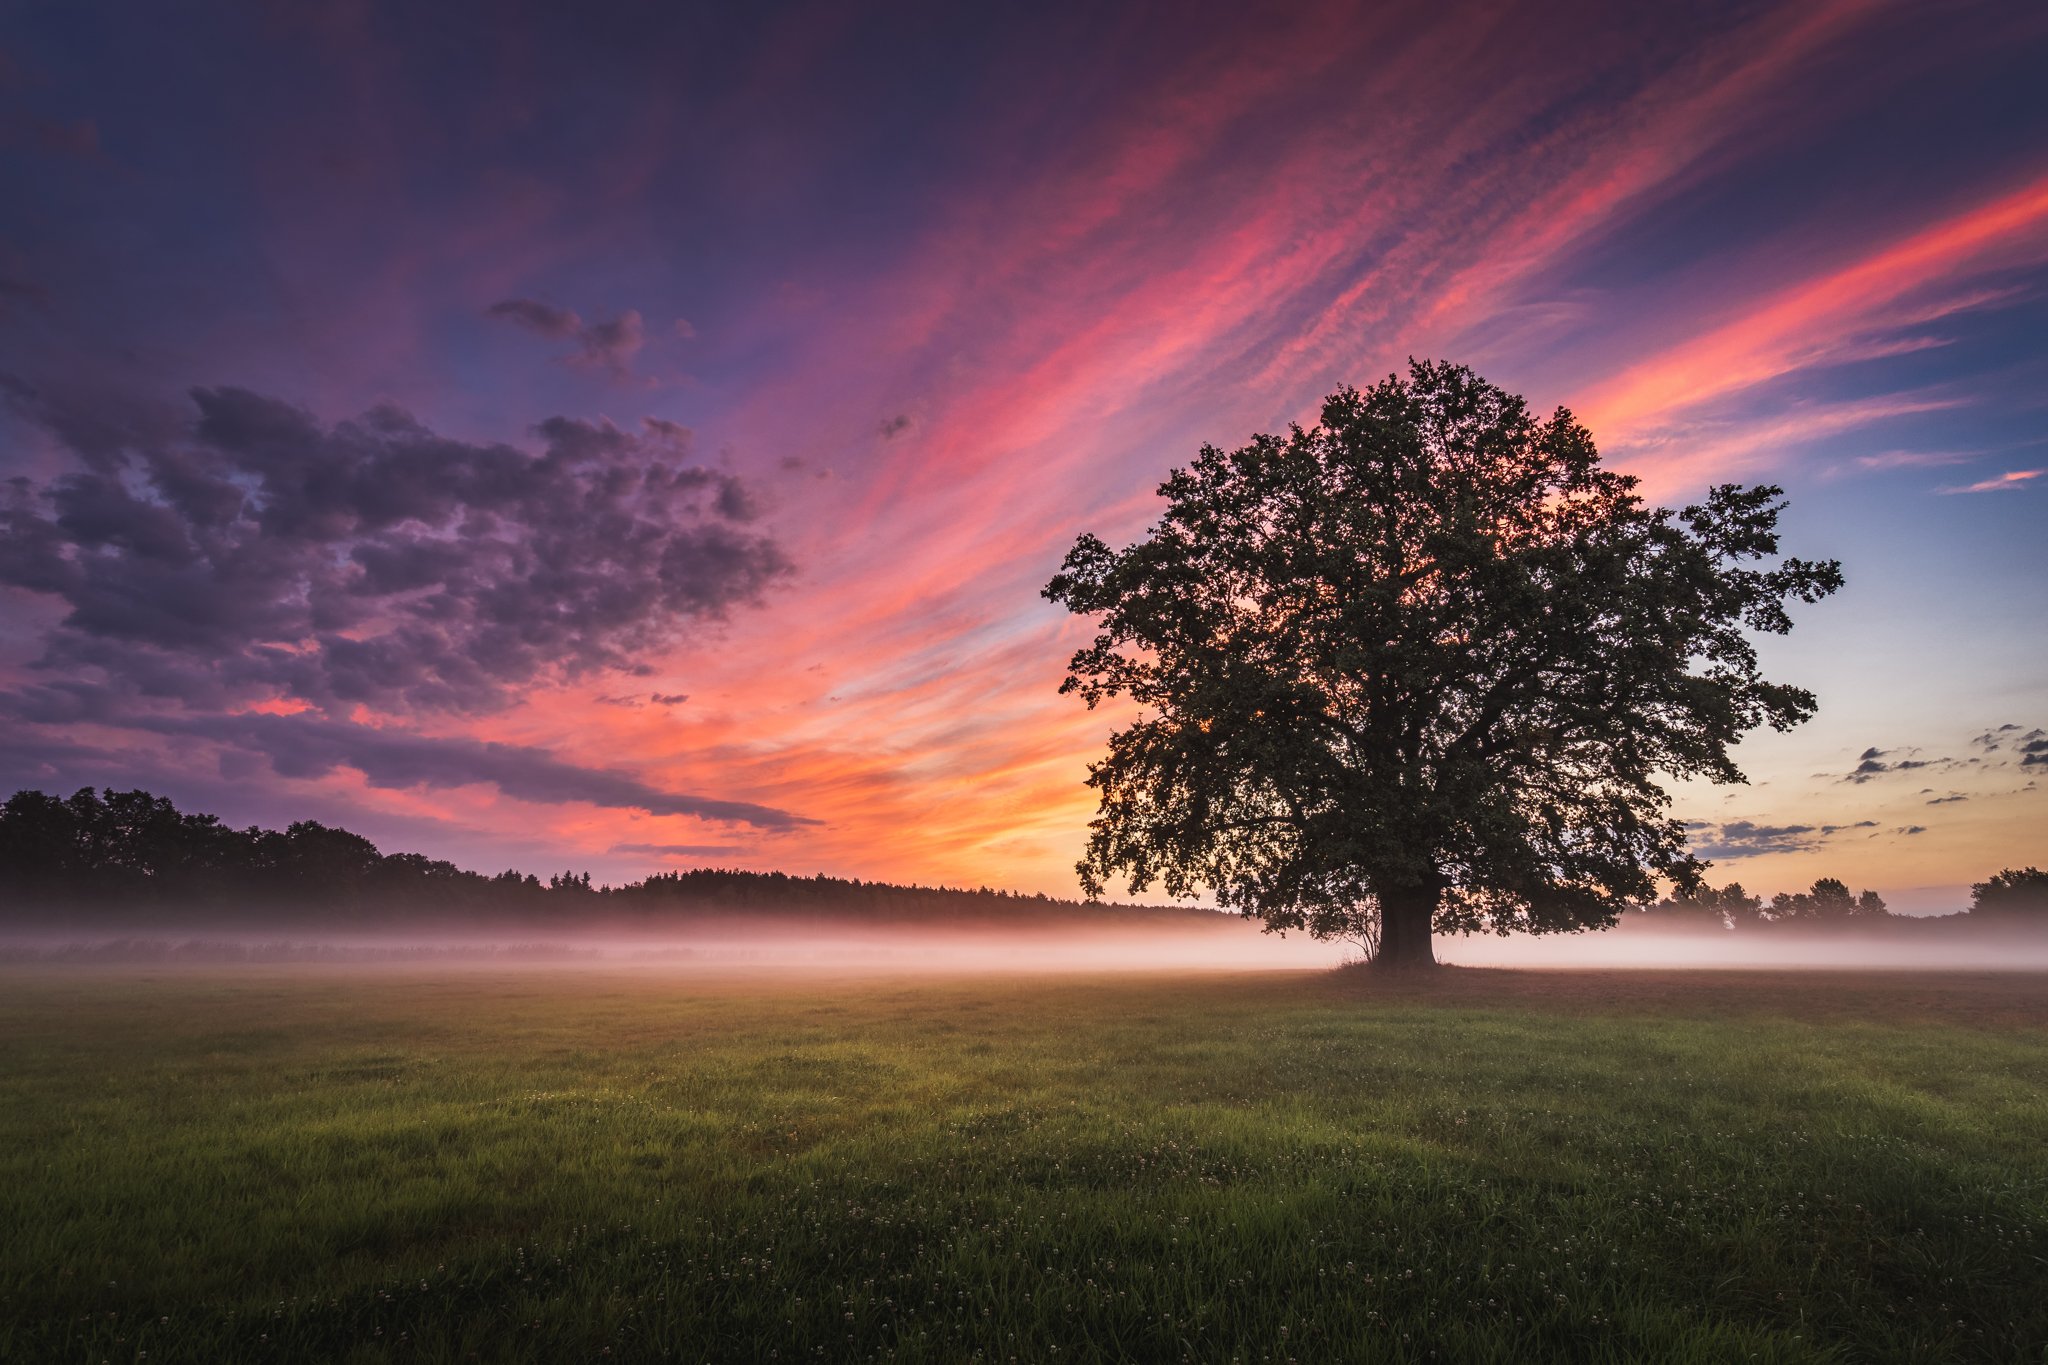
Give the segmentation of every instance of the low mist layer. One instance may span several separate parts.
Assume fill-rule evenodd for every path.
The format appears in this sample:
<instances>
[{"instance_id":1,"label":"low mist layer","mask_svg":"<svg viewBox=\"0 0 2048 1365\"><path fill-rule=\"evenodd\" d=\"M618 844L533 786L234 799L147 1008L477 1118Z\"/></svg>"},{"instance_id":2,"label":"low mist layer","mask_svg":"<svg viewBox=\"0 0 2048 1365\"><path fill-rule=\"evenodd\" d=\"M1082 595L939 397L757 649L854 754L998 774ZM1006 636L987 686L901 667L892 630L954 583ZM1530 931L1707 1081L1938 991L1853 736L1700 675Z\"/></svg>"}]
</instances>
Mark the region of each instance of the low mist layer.
<instances>
[{"instance_id":1,"label":"low mist layer","mask_svg":"<svg viewBox=\"0 0 2048 1365\"><path fill-rule=\"evenodd\" d=\"M2048 934L2021 930L1986 930L1901 937L1831 933L1800 934L1788 932L1747 935L1716 931L1647 933L1622 930L1531 938L1463 937L1438 940L1438 957L1454 965L1540 969L1819 969L2048 971Z\"/></svg>"},{"instance_id":2,"label":"low mist layer","mask_svg":"<svg viewBox=\"0 0 2048 1365\"><path fill-rule=\"evenodd\" d=\"M1235 918L1215 915L1211 924L1154 931L1061 924L1035 930L1000 924L952 926L877 925L855 921L730 919L693 923L685 932L614 929L539 934L531 924L465 927L461 932L265 933L205 926L122 935L83 936L56 931L15 934L0 940L0 959L19 962L318 963L589 965L635 965L682 972L766 970L888 975L1296 969L1337 966L1348 957L1345 947L1296 936L1281 940Z\"/></svg>"},{"instance_id":3,"label":"low mist layer","mask_svg":"<svg viewBox=\"0 0 2048 1365\"><path fill-rule=\"evenodd\" d=\"M27 964L139 963L188 964L335 963L429 966L636 967L689 974L720 972L796 972L841 975L1116 973L1330 969L1364 957L1358 945L1265 933L1251 922L1216 914L1211 921L1137 928L1078 925L883 925L849 920L736 918L694 923L685 930L538 931L531 923L468 926L457 932L266 932L217 925L159 926L126 935L24 930L0 938L0 961ZM1898 938L1879 935L1649 931L1624 929L1545 937L1449 937L1438 941L1438 956L1450 965L1531 969L1946 969L2048 972L2048 934L1992 930Z\"/></svg>"}]
</instances>

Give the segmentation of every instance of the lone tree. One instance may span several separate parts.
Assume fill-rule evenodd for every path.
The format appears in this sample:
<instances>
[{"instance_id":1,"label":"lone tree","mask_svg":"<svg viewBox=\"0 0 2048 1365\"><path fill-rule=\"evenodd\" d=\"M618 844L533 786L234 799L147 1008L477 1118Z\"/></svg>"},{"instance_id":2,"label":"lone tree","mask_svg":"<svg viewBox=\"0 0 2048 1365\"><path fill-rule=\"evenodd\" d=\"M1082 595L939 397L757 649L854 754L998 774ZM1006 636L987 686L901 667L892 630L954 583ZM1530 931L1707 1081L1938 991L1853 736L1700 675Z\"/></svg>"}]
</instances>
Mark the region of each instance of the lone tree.
<instances>
[{"instance_id":1,"label":"lone tree","mask_svg":"<svg viewBox=\"0 0 2048 1365\"><path fill-rule=\"evenodd\" d=\"M1234 452L1208 447L1159 487L1168 509L1144 539L1120 552L1083 534L1044 595L1102 623L1093 645L1074 654L1063 689L1096 704L1124 696L1141 708L1089 774L1101 800L1079 876L1092 897L1115 875L1183 897L1211 888L1221 904L1278 929L1364 941L1383 966L1433 965L1432 932L1555 932L1610 925L1627 904L1652 897L1658 876L1690 891L1701 872L1659 781L1669 775L1742 782L1728 748L1754 726L1788 729L1813 714L1812 693L1762 679L1748 632L1787 633L1789 599L1813 602L1841 586L1839 564L1777 558L1781 489L1723 485L1680 513L1645 506L1631 478L1602 468L1590 433L1561 408L1547 422L1464 366L1412 361L1407 377L1331 395L1315 428L1259 437Z\"/></svg>"}]
</instances>

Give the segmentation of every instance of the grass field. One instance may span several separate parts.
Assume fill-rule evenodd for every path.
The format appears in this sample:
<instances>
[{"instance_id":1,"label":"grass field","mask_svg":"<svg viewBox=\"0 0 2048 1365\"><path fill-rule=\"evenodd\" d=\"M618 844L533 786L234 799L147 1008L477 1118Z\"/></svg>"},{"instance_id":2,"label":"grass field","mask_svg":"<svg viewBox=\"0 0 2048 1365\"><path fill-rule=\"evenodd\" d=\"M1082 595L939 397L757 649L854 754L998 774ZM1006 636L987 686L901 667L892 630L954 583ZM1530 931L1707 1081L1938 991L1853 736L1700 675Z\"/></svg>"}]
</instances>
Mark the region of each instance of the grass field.
<instances>
[{"instance_id":1,"label":"grass field","mask_svg":"<svg viewBox=\"0 0 2048 1365\"><path fill-rule=\"evenodd\" d=\"M590 1360L1209 1361L2043 1361L2048 1340L2048 979L2038 977L1453 972L1436 988L1390 987L1355 973L905 980L714 978L618 970L77 969L0 974L0 1358L10 1361Z\"/></svg>"}]
</instances>

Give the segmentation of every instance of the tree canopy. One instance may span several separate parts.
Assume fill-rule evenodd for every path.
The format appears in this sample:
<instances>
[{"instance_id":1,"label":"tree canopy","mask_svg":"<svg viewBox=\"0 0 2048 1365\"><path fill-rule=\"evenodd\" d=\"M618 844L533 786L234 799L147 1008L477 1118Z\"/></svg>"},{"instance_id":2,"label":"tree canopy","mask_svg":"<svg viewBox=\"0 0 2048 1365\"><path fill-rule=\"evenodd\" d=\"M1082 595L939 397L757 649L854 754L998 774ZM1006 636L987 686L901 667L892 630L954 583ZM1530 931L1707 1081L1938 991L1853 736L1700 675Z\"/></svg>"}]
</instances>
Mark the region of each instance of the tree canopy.
<instances>
[{"instance_id":1,"label":"tree canopy","mask_svg":"<svg viewBox=\"0 0 2048 1365\"><path fill-rule=\"evenodd\" d=\"M1089 773L1101 800L1079 875L1092 896L1114 875L1182 897L1203 892L1272 928L1365 939L1388 964L1431 962L1433 931L1548 932L1609 924L1628 903L1652 897L1659 876L1690 889L1701 872L1660 783L1670 776L1742 781L1729 746L1754 727L1790 728L1815 710L1811 693L1762 678L1752 635L1786 633L1790 600L1813 602L1840 587L1838 564L1777 557L1781 489L1722 485L1678 513L1644 504L1633 478L1602 468L1592 435L1563 408L1547 419L1461 365L1412 361L1407 375L1327 398L1318 423L1227 451L1209 445L1159 487L1167 510L1144 538L1120 551L1082 534L1044 595L1101 623L1094 642L1074 655L1063 688L1093 705L1122 696L1140 709Z\"/></svg>"},{"instance_id":2,"label":"tree canopy","mask_svg":"<svg viewBox=\"0 0 2048 1365\"><path fill-rule=\"evenodd\" d=\"M2048 917L2048 873L2030 866L2024 869L2005 869L1972 887L1972 913L1994 918L2010 915L2025 917Z\"/></svg>"},{"instance_id":3,"label":"tree canopy","mask_svg":"<svg viewBox=\"0 0 2048 1365\"><path fill-rule=\"evenodd\" d=\"M1852 919L1875 919L1887 916L1890 910L1876 891L1866 889L1858 896L1852 896L1847 884L1836 878L1822 878L1815 881L1807 893L1781 893L1774 897L1768 909L1768 918L1778 922L1822 922Z\"/></svg>"},{"instance_id":4,"label":"tree canopy","mask_svg":"<svg viewBox=\"0 0 2048 1365\"><path fill-rule=\"evenodd\" d=\"M1645 921L1665 928L1753 928L1771 926L1826 928L1867 925L1896 920L1878 892L1867 889L1854 896L1845 881L1827 876L1816 880L1807 892L1780 892L1766 902L1747 893L1739 882L1718 889L1701 882L1657 902L1636 907Z\"/></svg>"},{"instance_id":5,"label":"tree canopy","mask_svg":"<svg viewBox=\"0 0 2048 1365\"><path fill-rule=\"evenodd\" d=\"M1711 925L1716 928L1730 928L1754 925L1765 918L1762 899L1749 894L1738 881L1717 889L1701 881L1658 902L1642 905L1639 910L1661 924L1690 927Z\"/></svg>"}]
</instances>

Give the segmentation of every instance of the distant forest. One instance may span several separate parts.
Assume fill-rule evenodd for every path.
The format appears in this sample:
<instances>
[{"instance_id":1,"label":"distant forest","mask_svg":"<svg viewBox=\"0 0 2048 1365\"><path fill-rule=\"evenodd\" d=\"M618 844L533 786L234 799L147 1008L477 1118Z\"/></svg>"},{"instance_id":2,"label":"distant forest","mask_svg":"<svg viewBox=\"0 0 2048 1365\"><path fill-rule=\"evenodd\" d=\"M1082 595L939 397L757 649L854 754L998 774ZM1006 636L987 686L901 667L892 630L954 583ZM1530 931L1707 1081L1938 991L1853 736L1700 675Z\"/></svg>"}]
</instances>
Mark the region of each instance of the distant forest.
<instances>
[{"instance_id":1,"label":"distant forest","mask_svg":"<svg viewBox=\"0 0 2048 1365\"><path fill-rule=\"evenodd\" d=\"M1622 919L1628 927L1687 931L1716 930L1732 932L1783 931L1926 931L1963 926L2034 927L2048 931L2048 874L2032 867L2005 870L1974 886L1969 909L1940 917L1894 915L1874 890L1852 894L1847 884L1836 878L1819 878L1808 891L1777 894L1768 900L1749 894L1739 882L1719 888L1703 885L1696 892L1638 907Z\"/></svg>"},{"instance_id":2,"label":"distant forest","mask_svg":"<svg viewBox=\"0 0 2048 1365\"><path fill-rule=\"evenodd\" d=\"M898 922L1019 923L1063 920L1213 922L1215 913L1203 909L1102 904L993 890L910 886L836 878L712 869L659 873L619 886L594 885L588 874L564 871L543 879L514 870L488 875L413 853L383 854L370 840L347 830L301 820L281 830L230 827L213 815L181 812L170 800L147 792L84 789L65 799L34 790L17 791L0 809L0 922L53 927L170 925L200 919L265 927L374 927L509 920L534 926L646 923L762 915ZM1652 930L1923 932L1965 926L2033 924L2048 931L2048 873L2030 868L2004 871L1975 886L1969 911L1941 917L1895 916L1875 892L1854 893L1837 878L1764 900L1733 884L1643 906L1623 915L1622 928Z\"/></svg>"},{"instance_id":3,"label":"distant forest","mask_svg":"<svg viewBox=\"0 0 2048 1365\"><path fill-rule=\"evenodd\" d=\"M510 920L538 927L761 915L902 922L1005 923L1070 919L1133 921L1215 919L1209 910L1091 903L995 890L909 886L836 878L710 869L660 873L620 886L594 885L588 873L564 871L543 879L514 870L488 875L413 853L383 854L370 840L347 830L301 820L283 829L233 828L212 815L182 812L170 800L144 791L87 790L62 798L34 790L17 791L0 809L0 922L58 927L104 923L132 927L202 919L274 927L300 925L377 927Z\"/></svg>"}]
</instances>

